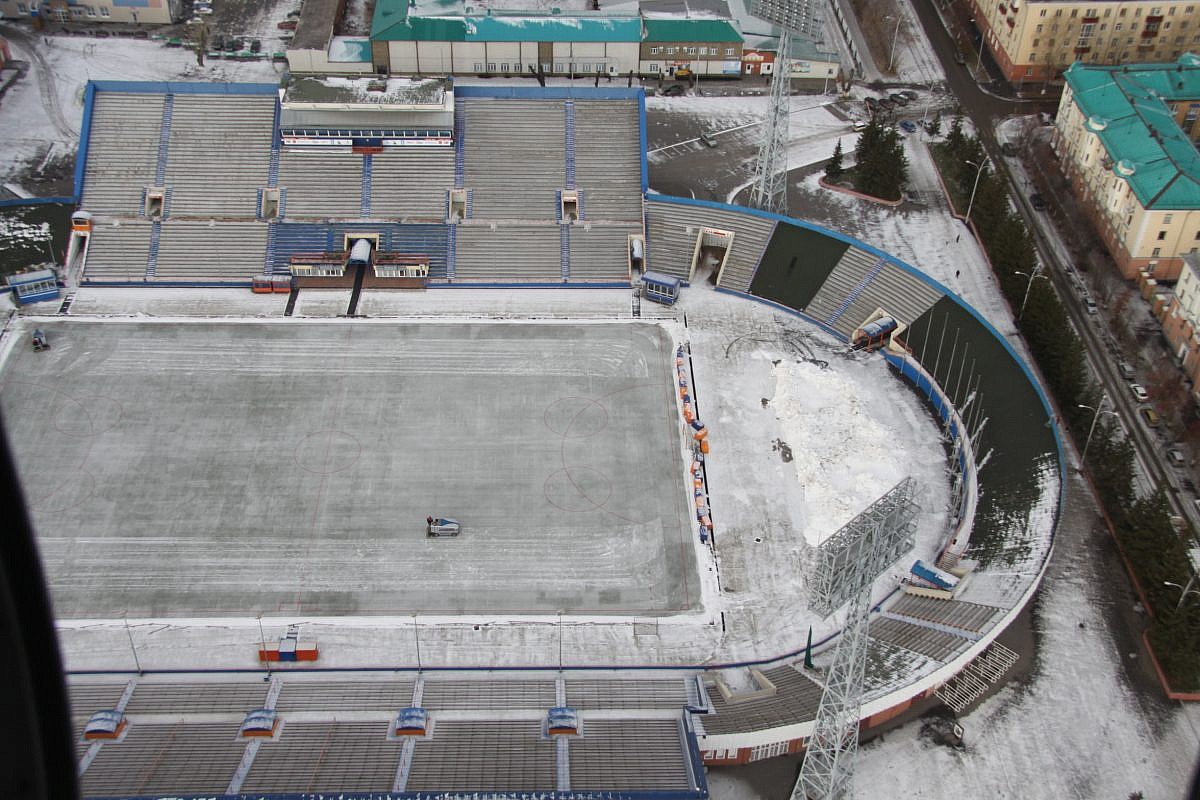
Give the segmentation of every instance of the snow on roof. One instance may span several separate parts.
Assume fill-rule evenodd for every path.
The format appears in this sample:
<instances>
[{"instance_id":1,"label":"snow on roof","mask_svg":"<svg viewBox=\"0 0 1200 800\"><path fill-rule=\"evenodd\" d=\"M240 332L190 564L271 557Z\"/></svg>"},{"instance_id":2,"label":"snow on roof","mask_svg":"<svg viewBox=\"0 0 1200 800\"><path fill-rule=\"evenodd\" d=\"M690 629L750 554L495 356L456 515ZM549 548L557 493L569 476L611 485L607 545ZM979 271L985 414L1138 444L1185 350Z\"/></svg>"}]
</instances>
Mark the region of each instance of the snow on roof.
<instances>
[{"instance_id":1,"label":"snow on roof","mask_svg":"<svg viewBox=\"0 0 1200 800\"><path fill-rule=\"evenodd\" d=\"M358 37L335 36L330 43L328 54L329 61L341 63L371 62L371 45L369 39Z\"/></svg>"},{"instance_id":2,"label":"snow on roof","mask_svg":"<svg viewBox=\"0 0 1200 800\"><path fill-rule=\"evenodd\" d=\"M342 103L380 105L406 105L441 106L445 99L446 87L445 81L434 78L420 79L393 77L385 80L369 77L307 76L292 79L285 92L284 105L302 103Z\"/></svg>"}]
</instances>

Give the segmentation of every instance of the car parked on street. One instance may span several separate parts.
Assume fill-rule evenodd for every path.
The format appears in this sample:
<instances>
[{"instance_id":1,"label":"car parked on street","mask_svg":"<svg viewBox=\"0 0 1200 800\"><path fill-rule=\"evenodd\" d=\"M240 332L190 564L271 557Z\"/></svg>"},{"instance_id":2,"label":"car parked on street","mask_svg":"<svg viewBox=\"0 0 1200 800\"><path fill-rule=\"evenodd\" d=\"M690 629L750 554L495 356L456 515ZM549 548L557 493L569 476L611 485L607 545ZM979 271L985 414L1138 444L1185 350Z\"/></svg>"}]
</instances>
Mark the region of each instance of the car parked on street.
<instances>
[{"instance_id":1,"label":"car parked on street","mask_svg":"<svg viewBox=\"0 0 1200 800\"><path fill-rule=\"evenodd\" d=\"M907 133L915 133L917 130L917 126L912 120L901 120L898 124L903 131Z\"/></svg>"},{"instance_id":2,"label":"car parked on street","mask_svg":"<svg viewBox=\"0 0 1200 800\"><path fill-rule=\"evenodd\" d=\"M1149 399L1149 395L1145 388L1139 384L1135 383L1129 384L1129 390L1137 402L1147 402Z\"/></svg>"},{"instance_id":3,"label":"car parked on street","mask_svg":"<svg viewBox=\"0 0 1200 800\"><path fill-rule=\"evenodd\" d=\"M1124 379L1131 380L1135 375L1135 371L1132 365L1124 361L1118 362L1118 370Z\"/></svg>"},{"instance_id":4,"label":"car parked on street","mask_svg":"<svg viewBox=\"0 0 1200 800\"><path fill-rule=\"evenodd\" d=\"M918 93L913 90L903 90L898 92L910 101L916 101L919 97Z\"/></svg>"},{"instance_id":5,"label":"car parked on street","mask_svg":"<svg viewBox=\"0 0 1200 800\"><path fill-rule=\"evenodd\" d=\"M1139 409L1139 414L1150 428L1158 428L1161 422L1161 418L1155 409L1149 406L1144 406Z\"/></svg>"},{"instance_id":6,"label":"car parked on street","mask_svg":"<svg viewBox=\"0 0 1200 800\"><path fill-rule=\"evenodd\" d=\"M889 99L898 106L906 106L910 99L901 93L894 93L889 95Z\"/></svg>"},{"instance_id":7,"label":"car parked on street","mask_svg":"<svg viewBox=\"0 0 1200 800\"><path fill-rule=\"evenodd\" d=\"M1029 198L1031 205L1035 211L1043 211L1047 208L1044 198L1038 193L1029 194Z\"/></svg>"}]
</instances>

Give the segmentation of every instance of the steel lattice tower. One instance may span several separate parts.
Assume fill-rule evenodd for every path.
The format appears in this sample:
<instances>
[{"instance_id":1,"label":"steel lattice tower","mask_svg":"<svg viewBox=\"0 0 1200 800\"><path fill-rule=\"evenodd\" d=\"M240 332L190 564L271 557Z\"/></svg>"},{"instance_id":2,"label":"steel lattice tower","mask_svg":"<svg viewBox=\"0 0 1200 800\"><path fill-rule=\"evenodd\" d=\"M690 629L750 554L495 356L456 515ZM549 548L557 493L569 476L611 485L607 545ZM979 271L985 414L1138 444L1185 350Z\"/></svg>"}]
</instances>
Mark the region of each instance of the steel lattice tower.
<instances>
[{"instance_id":1,"label":"steel lattice tower","mask_svg":"<svg viewBox=\"0 0 1200 800\"><path fill-rule=\"evenodd\" d=\"M749 203L753 208L780 214L787 214L787 181L788 163L787 148L790 119L790 55L792 32L786 28L781 31L771 86L770 102L755 167L755 177Z\"/></svg>"},{"instance_id":2,"label":"steel lattice tower","mask_svg":"<svg viewBox=\"0 0 1200 800\"><path fill-rule=\"evenodd\" d=\"M901 482L844 528L841 533L858 531L857 560L842 567L851 590L845 626L835 652L818 709L814 731L808 742L799 777L792 794L792 800L843 800L848 796L858 742L869 627L868 618L872 585L876 576L896 557L889 542L910 537L915 525L915 483L909 478Z\"/></svg>"},{"instance_id":3,"label":"steel lattice tower","mask_svg":"<svg viewBox=\"0 0 1200 800\"><path fill-rule=\"evenodd\" d=\"M770 104L755 167L755 175L749 204L758 209L781 214L787 214L787 150L790 116L791 49L793 37L798 34L811 38L819 29L821 21L816 12L818 6L823 4L824 0L751 0L750 11L754 15L779 27L779 41L771 85Z\"/></svg>"}]
</instances>

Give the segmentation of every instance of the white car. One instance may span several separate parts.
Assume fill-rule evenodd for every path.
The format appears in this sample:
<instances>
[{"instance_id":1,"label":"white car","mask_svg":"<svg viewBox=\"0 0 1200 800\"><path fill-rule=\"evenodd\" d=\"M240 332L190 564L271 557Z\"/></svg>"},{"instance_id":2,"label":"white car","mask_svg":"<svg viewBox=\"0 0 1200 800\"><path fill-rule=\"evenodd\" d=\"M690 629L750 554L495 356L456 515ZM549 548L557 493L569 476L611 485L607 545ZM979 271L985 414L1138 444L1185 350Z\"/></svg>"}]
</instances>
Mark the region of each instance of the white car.
<instances>
[{"instance_id":1,"label":"white car","mask_svg":"<svg viewBox=\"0 0 1200 800\"><path fill-rule=\"evenodd\" d=\"M1134 383L1129 385L1129 388L1134 398L1139 402L1147 402L1149 399L1149 393L1139 384Z\"/></svg>"}]
</instances>

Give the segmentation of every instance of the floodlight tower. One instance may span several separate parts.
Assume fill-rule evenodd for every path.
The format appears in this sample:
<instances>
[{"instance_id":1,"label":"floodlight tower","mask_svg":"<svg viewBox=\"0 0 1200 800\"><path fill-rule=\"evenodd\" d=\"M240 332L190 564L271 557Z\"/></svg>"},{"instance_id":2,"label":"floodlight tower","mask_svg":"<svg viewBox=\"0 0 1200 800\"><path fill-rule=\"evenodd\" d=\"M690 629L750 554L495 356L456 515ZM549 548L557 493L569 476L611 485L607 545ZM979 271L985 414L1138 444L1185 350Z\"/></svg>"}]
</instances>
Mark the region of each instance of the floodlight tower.
<instances>
[{"instance_id":1,"label":"floodlight tower","mask_svg":"<svg viewBox=\"0 0 1200 800\"><path fill-rule=\"evenodd\" d=\"M790 116L791 47L793 35L799 34L810 35L820 23L814 12L819 0L753 0L750 13L779 27L779 40L771 85L770 102L755 167L755 175L750 200L751 207L775 213L787 214L787 147Z\"/></svg>"},{"instance_id":2,"label":"floodlight tower","mask_svg":"<svg viewBox=\"0 0 1200 800\"><path fill-rule=\"evenodd\" d=\"M826 679L812 735L809 739L800 773L791 800L844 800L848 797L858 742L869 628L868 619L872 584L879 573L895 560L897 544L911 541L915 525L915 482L907 477L837 533L844 593L851 592L845 625Z\"/></svg>"}]
</instances>

